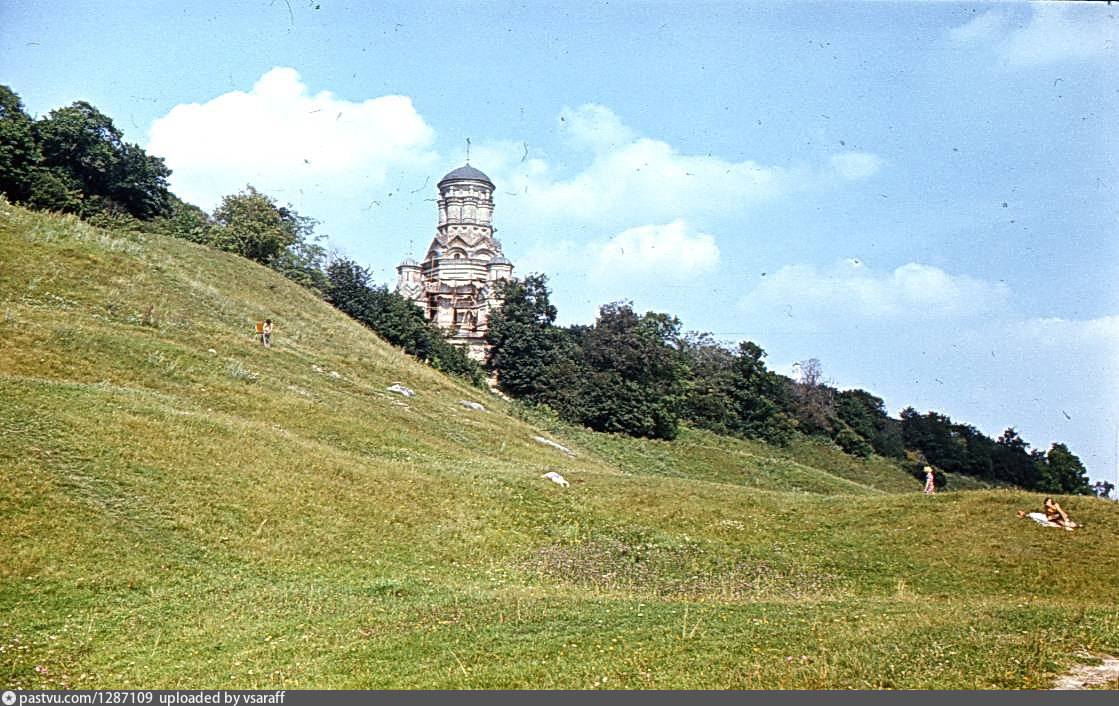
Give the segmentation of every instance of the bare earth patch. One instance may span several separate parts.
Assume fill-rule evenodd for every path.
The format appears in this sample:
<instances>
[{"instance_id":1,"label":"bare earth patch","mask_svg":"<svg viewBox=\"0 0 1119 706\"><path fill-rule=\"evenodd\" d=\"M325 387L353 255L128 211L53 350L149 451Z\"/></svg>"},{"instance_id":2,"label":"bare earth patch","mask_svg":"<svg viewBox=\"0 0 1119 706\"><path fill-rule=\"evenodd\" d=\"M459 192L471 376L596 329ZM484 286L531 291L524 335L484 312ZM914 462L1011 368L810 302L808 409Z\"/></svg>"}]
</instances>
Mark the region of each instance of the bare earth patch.
<instances>
[{"instance_id":1,"label":"bare earth patch","mask_svg":"<svg viewBox=\"0 0 1119 706\"><path fill-rule=\"evenodd\" d=\"M1104 657L1101 665L1082 665L1076 667L1066 674L1059 676L1051 690L1080 690L1096 688L1119 688L1119 659L1112 657Z\"/></svg>"}]
</instances>

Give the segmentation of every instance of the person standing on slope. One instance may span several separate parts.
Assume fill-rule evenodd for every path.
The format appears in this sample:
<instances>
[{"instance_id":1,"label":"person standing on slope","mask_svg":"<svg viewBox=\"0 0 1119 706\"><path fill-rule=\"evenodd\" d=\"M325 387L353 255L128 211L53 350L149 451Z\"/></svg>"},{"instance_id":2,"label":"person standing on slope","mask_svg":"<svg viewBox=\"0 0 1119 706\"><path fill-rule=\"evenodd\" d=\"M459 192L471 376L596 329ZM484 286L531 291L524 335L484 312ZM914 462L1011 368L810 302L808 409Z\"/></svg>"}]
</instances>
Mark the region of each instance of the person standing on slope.
<instances>
[{"instance_id":1,"label":"person standing on slope","mask_svg":"<svg viewBox=\"0 0 1119 706\"><path fill-rule=\"evenodd\" d=\"M924 489L924 494L935 494L935 473L932 467L927 464L924 468L926 476L926 481Z\"/></svg>"},{"instance_id":2,"label":"person standing on slope","mask_svg":"<svg viewBox=\"0 0 1119 706\"><path fill-rule=\"evenodd\" d=\"M270 348L271 345L272 323L271 319L266 319L261 334L261 341L263 346Z\"/></svg>"}]
</instances>

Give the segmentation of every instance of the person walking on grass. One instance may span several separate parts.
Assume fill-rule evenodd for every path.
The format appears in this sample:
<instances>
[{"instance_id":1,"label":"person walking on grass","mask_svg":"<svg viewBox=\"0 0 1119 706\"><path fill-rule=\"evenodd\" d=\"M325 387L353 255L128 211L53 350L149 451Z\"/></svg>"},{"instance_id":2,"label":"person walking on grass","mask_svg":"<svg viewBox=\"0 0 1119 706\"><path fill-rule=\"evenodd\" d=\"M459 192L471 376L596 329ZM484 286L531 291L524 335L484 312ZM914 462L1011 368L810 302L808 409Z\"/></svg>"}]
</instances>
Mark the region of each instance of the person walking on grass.
<instances>
[{"instance_id":1,"label":"person walking on grass","mask_svg":"<svg viewBox=\"0 0 1119 706\"><path fill-rule=\"evenodd\" d=\"M271 319L266 319L262 329L261 338L262 345L269 349L271 345L272 323Z\"/></svg>"},{"instance_id":2,"label":"person walking on grass","mask_svg":"<svg viewBox=\"0 0 1119 706\"><path fill-rule=\"evenodd\" d=\"M926 481L924 489L924 494L935 494L935 473L932 467L927 464L924 468L926 476Z\"/></svg>"}]
</instances>

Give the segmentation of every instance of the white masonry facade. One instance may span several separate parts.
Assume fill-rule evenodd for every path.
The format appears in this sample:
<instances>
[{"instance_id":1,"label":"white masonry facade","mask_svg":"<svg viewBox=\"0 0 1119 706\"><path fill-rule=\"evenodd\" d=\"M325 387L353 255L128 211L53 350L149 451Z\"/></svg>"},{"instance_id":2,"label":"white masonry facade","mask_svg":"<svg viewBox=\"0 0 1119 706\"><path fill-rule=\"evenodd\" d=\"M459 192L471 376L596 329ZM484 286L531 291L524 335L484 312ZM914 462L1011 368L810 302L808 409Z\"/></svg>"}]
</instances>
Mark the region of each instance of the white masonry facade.
<instances>
[{"instance_id":1,"label":"white masonry facade","mask_svg":"<svg viewBox=\"0 0 1119 706\"><path fill-rule=\"evenodd\" d=\"M488 349L485 340L490 314L502 305L496 291L499 281L512 279L513 264L502 255L500 242L493 237L494 184L483 172L467 164L443 176L438 185L438 224L436 234L422 262L406 259L397 267L398 277L396 291L422 308L428 318L448 334L450 342L465 349L471 358L484 362Z\"/></svg>"}]
</instances>

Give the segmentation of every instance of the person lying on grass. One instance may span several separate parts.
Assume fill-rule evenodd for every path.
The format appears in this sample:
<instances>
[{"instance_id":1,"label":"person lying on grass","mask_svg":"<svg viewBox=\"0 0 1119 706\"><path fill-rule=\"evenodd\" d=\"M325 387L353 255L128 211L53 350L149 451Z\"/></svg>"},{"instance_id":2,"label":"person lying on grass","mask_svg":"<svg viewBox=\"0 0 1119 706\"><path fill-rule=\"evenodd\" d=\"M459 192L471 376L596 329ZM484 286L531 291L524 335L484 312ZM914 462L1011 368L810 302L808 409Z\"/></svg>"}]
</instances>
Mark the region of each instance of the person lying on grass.
<instances>
[{"instance_id":1,"label":"person lying on grass","mask_svg":"<svg viewBox=\"0 0 1119 706\"><path fill-rule=\"evenodd\" d=\"M1046 498L1043 504L1043 513L1019 511L1017 513L1020 518L1030 518L1042 525L1060 527L1070 531L1080 526L1071 520L1067 513L1056 501L1051 498Z\"/></svg>"}]
</instances>

